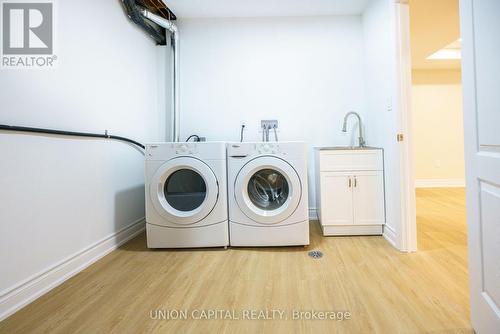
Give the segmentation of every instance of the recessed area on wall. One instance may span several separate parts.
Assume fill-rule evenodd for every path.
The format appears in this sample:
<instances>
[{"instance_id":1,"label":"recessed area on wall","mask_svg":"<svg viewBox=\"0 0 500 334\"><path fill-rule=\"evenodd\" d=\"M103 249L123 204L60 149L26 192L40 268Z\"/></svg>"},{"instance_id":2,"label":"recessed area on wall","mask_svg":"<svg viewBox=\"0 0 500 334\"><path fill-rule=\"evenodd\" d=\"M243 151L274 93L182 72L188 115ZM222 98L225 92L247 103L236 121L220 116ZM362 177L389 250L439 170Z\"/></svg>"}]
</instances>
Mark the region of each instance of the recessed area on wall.
<instances>
[{"instance_id":1,"label":"recessed area on wall","mask_svg":"<svg viewBox=\"0 0 500 334\"><path fill-rule=\"evenodd\" d=\"M364 66L364 46L362 20L358 15L344 17L294 18L196 19L181 19L179 25L183 35L181 73L182 126L181 137L185 138L194 133L201 134L211 140L239 141L241 121L246 122L245 141L261 141L260 119L277 119L281 123L278 132L281 141L302 140L309 143L309 147L328 144L353 145L357 139L354 130L347 135L341 132L343 116L349 111L354 110L366 117L366 108ZM314 203L314 191L311 191L310 205ZM312 161L312 149L308 160Z\"/></svg>"}]
</instances>

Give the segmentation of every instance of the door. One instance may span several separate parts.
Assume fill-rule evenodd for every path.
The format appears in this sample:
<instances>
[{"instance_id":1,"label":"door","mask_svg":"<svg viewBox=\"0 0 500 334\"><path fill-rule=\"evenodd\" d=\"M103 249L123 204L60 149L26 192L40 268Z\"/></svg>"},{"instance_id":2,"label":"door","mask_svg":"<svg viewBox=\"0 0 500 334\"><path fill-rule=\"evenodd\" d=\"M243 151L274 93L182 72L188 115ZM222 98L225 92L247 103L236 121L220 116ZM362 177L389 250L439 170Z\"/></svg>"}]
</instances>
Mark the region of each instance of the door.
<instances>
[{"instance_id":1,"label":"door","mask_svg":"<svg viewBox=\"0 0 500 334\"><path fill-rule=\"evenodd\" d=\"M218 183L215 175L208 165L201 161L195 158L185 157L170 159L158 169L152 178L150 186L150 194L151 200L157 212L165 218L168 222L181 225L190 225L198 222L207 216L213 209L217 202L219 191Z\"/></svg>"},{"instance_id":2,"label":"door","mask_svg":"<svg viewBox=\"0 0 500 334\"><path fill-rule=\"evenodd\" d=\"M285 220L293 214L297 208L302 194L302 188L300 180L297 173L289 163L277 157L264 156L256 158L245 164L238 174L235 183L235 198L238 206L244 214L255 222L267 224L273 224L281 222Z\"/></svg>"},{"instance_id":3,"label":"door","mask_svg":"<svg viewBox=\"0 0 500 334\"><path fill-rule=\"evenodd\" d=\"M472 325L477 334L500 333L500 37L500 0L460 0L460 7L462 44L462 72L464 103L465 149L468 240L470 287L471 317Z\"/></svg>"},{"instance_id":4,"label":"door","mask_svg":"<svg viewBox=\"0 0 500 334\"><path fill-rule=\"evenodd\" d=\"M352 195L353 179L350 173L334 172L321 172L320 180L321 194L321 225L353 225L353 200Z\"/></svg>"},{"instance_id":5,"label":"door","mask_svg":"<svg viewBox=\"0 0 500 334\"><path fill-rule=\"evenodd\" d=\"M384 196L383 171L368 171L366 172L357 172L353 177L353 185L354 221L354 225L381 225L385 223Z\"/></svg>"}]
</instances>

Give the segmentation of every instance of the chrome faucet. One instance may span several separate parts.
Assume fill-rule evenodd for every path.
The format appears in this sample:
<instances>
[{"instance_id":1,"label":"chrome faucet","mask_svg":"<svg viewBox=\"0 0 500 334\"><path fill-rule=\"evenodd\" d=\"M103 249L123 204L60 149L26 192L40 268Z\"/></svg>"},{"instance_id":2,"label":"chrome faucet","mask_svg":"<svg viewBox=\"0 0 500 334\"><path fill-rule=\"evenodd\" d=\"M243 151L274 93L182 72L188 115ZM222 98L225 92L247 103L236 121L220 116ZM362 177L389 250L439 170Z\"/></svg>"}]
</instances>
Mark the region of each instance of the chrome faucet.
<instances>
[{"instance_id":1,"label":"chrome faucet","mask_svg":"<svg viewBox=\"0 0 500 334\"><path fill-rule=\"evenodd\" d=\"M365 141L363 137L362 122L361 118L359 114L353 111L351 111L346 114L344 118L342 131L345 132L347 132L347 121L349 117L349 116L353 115L357 117L358 118L359 132L359 147L365 147Z\"/></svg>"}]
</instances>

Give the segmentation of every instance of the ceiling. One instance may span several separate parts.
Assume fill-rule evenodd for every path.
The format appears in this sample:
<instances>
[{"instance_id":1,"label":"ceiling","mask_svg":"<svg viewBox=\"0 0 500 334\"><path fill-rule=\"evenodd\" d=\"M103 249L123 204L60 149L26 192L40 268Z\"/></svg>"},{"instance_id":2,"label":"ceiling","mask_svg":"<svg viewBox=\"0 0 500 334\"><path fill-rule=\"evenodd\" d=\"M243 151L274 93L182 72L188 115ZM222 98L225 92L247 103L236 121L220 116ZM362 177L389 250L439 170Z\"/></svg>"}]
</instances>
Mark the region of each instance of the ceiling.
<instances>
[{"instance_id":1,"label":"ceiling","mask_svg":"<svg viewBox=\"0 0 500 334\"><path fill-rule=\"evenodd\" d=\"M169 8L180 18L201 17L261 17L284 16L355 15L361 14L370 0L164 0Z\"/></svg>"},{"instance_id":2,"label":"ceiling","mask_svg":"<svg viewBox=\"0 0 500 334\"><path fill-rule=\"evenodd\" d=\"M410 24L412 67L414 69L460 69L460 60L428 60L427 57L439 50L456 41L460 38L459 13L459 0L409 0L410 12Z\"/></svg>"},{"instance_id":3,"label":"ceiling","mask_svg":"<svg viewBox=\"0 0 500 334\"><path fill-rule=\"evenodd\" d=\"M178 18L211 17L253 17L294 16L356 15L362 14L371 0L226 0L163 0ZM409 0L410 10L410 25L412 64L412 69L460 69L460 60L428 60L427 57L460 38L458 0Z\"/></svg>"}]
</instances>

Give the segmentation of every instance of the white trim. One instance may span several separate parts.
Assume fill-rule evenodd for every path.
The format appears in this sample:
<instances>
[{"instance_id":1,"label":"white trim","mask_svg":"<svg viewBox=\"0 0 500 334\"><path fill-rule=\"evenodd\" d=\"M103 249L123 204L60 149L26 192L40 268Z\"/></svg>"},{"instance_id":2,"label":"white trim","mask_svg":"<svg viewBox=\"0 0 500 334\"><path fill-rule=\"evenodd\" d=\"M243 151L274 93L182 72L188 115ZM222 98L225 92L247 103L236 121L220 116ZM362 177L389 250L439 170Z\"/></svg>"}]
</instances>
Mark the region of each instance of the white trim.
<instances>
[{"instance_id":1,"label":"white trim","mask_svg":"<svg viewBox=\"0 0 500 334\"><path fill-rule=\"evenodd\" d=\"M396 233L393 228L387 225L384 225L383 232L383 236L389 243L395 247L396 247Z\"/></svg>"},{"instance_id":2,"label":"white trim","mask_svg":"<svg viewBox=\"0 0 500 334\"><path fill-rule=\"evenodd\" d=\"M310 207L309 210L309 220L314 221L319 221L318 215L317 213L317 209L314 207Z\"/></svg>"},{"instance_id":3,"label":"white trim","mask_svg":"<svg viewBox=\"0 0 500 334\"><path fill-rule=\"evenodd\" d=\"M409 252L417 251L416 210L416 203L414 187L414 162L411 115L411 57L409 23L409 6L405 3L398 3L395 5L396 45L396 56L397 98L398 108L396 109L399 128L401 133L404 134L404 140L399 143L400 151L400 193L401 199L400 203L401 215L400 229L396 232L395 247L402 251Z\"/></svg>"},{"instance_id":4,"label":"white trim","mask_svg":"<svg viewBox=\"0 0 500 334\"><path fill-rule=\"evenodd\" d=\"M6 290L0 292L0 321L6 318L33 301L43 295L86 268L109 253L116 249L121 245L143 232L145 228L145 219L141 218L128 226L99 241L85 249L70 256L59 263Z\"/></svg>"},{"instance_id":5,"label":"white trim","mask_svg":"<svg viewBox=\"0 0 500 334\"><path fill-rule=\"evenodd\" d=\"M362 235L360 236L367 235L383 235L383 225L321 225L322 230L324 236L353 236Z\"/></svg>"},{"instance_id":6,"label":"white trim","mask_svg":"<svg viewBox=\"0 0 500 334\"><path fill-rule=\"evenodd\" d=\"M465 179L457 178L459 179L452 178L450 179L416 179L415 182L415 188L446 188L461 187L465 187Z\"/></svg>"}]
</instances>

